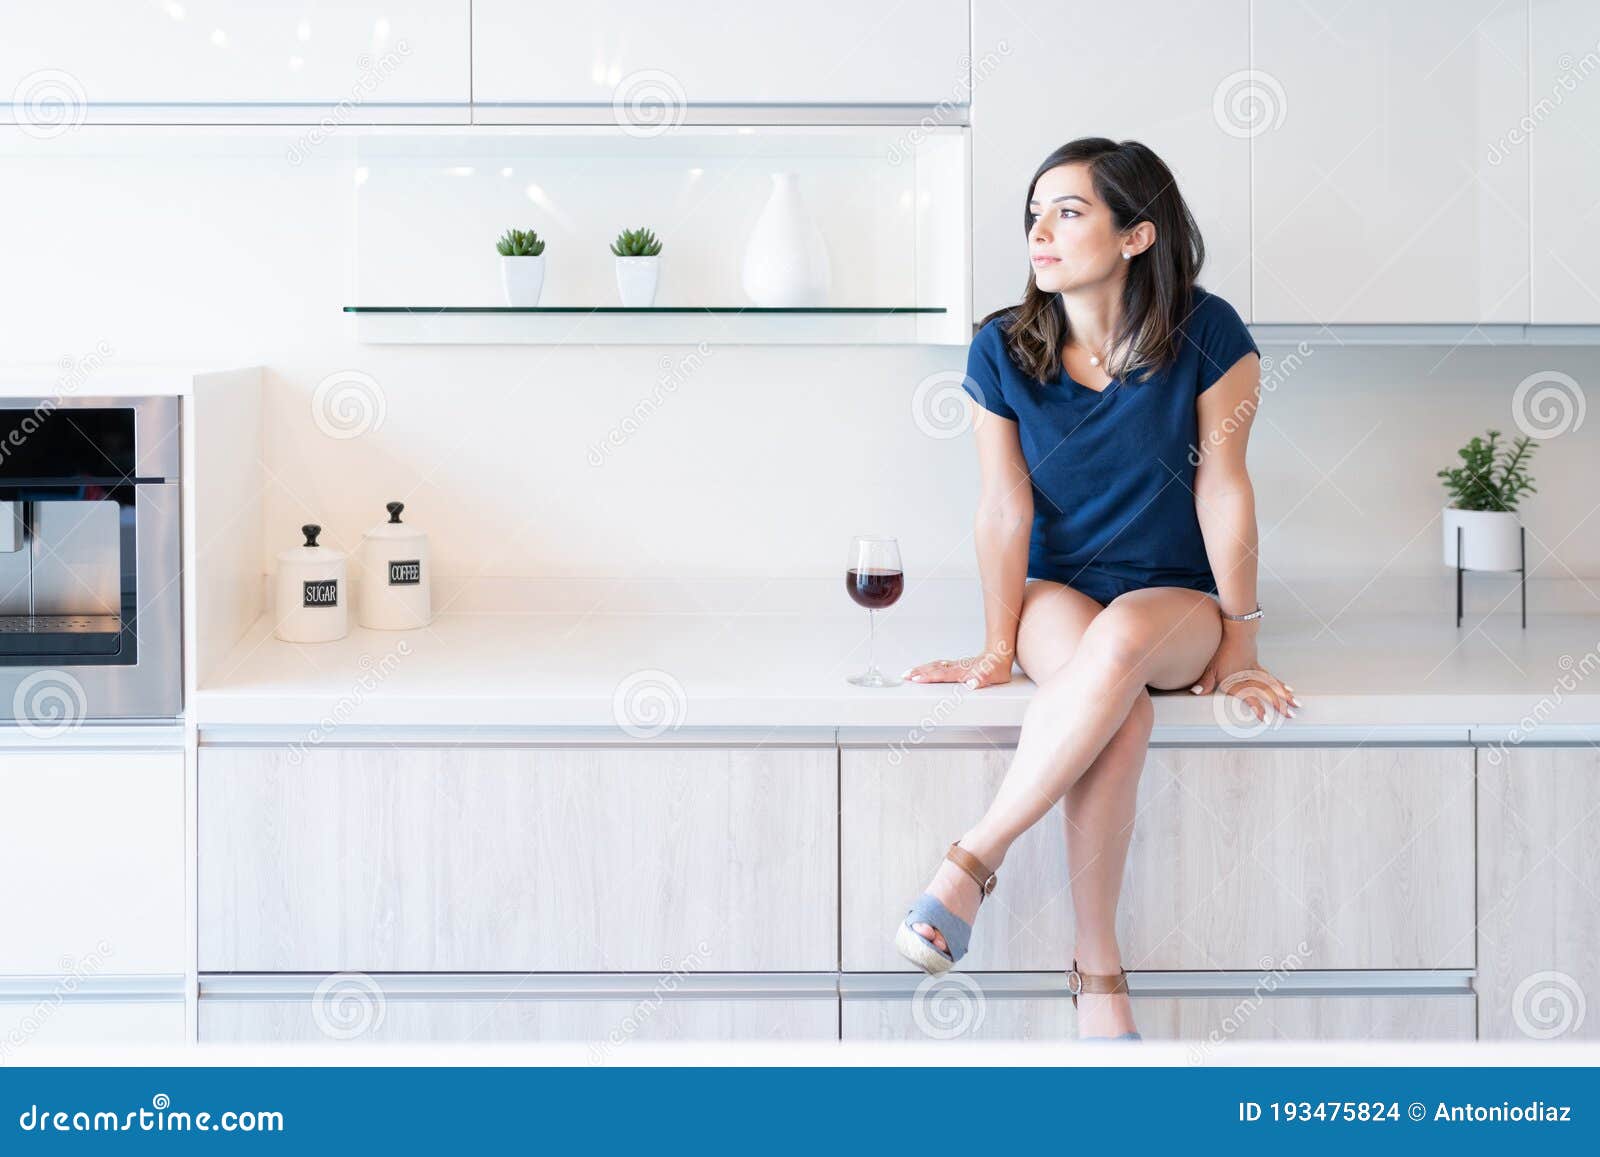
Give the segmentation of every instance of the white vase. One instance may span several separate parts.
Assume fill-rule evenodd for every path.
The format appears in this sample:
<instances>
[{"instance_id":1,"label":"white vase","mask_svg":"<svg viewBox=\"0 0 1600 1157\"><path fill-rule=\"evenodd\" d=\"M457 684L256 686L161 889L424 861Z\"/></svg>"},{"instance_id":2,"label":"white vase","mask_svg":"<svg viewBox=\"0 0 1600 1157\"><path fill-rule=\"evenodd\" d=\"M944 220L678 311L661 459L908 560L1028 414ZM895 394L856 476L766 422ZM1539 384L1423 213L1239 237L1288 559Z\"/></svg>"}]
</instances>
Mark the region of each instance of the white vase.
<instances>
[{"instance_id":1,"label":"white vase","mask_svg":"<svg viewBox=\"0 0 1600 1157\"><path fill-rule=\"evenodd\" d=\"M1461 556L1463 569L1478 571L1517 571L1522 565L1520 522L1515 511L1470 511L1447 506L1442 510L1444 565L1454 568L1457 564L1457 527L1461 529Z\"/></svg>"},{"instance_id":2,"label":"white vase","mask_svg":"<svg viewBox=\"0 0 1600 1157\"><path fill-rule=\"evenodd\" d=\"M741 282L745 293L757 306L817 306L826 303L830 281L830 269L825 240L805 206L799 190L798 175L792 172L771 173L772 190L746 245L743 257Z\"/></svg>"},{"instance_id":3,"label":"white vase","mask_svg":"<svg viewBox=\"0 0 1600 1157\"><path fill-rule=\"evenodd\" d=\"M500 256L502 283L507 305L517 307L535 306L539 303L544 277L544 254L534 255L510 256Z\"/></svg>"},{"instance_id":4,"label":"white vase","mask_svg":"<svg viewBox=\"0 0 1600 1157\"><path fill-rule=\"evenodd\" d=\"M617 286L621 305L627 307L647 307L653 304L657 288L660 260L659 255L646 256L615 256Z\"/></svg>"}]
</instances>

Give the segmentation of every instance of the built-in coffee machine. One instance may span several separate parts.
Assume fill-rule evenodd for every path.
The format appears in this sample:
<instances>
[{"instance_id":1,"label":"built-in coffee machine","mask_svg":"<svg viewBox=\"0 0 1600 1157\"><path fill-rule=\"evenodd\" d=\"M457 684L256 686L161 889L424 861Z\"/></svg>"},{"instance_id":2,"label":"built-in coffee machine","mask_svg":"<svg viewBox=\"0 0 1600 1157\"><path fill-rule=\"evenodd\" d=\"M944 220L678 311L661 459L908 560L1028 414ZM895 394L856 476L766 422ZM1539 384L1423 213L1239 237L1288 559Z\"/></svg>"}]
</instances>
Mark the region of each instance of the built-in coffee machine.
<instances>
[{"instance_id":1,"label":"built-in coffee machine","mask_svg":"<svg viewBox=\"0 0 1600 1157\"><path fill-rule=\"evenodd\" d=\"M175 397L0 398L0 721L171 719L182 707L179 399Z\"/></svg>"}]
</instances>

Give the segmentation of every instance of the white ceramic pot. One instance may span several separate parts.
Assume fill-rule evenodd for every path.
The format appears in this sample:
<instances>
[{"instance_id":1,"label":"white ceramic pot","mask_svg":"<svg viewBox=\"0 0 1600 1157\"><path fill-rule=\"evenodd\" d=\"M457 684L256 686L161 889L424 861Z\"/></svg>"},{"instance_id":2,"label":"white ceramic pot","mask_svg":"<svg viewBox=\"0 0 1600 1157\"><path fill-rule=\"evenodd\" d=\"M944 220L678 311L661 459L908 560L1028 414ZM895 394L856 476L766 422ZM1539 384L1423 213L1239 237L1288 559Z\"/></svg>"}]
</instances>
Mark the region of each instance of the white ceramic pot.
<instances>
[{"instance_id":1,"label":"white ceramic pot","mask_svg":"<svg viewBox=\"0 0 1600 1157\"><path fill-rule=\"evenodd\" d=\"M305 544L278 552L274 607L274 633L278 638L295 643L311 643L333 641L344 637L348 631L347 556L343 551L317 543L321 528L313 523L301 527Z\"/></svg>"},{"instance_id":2,"label":"white ceramic pot","mask_svg":"<svg viewBox=\"0 0 1600 1157\"><path fill-rule=\"evenodd\" d=\"M427 534L401 521L404 503L393 501L385 504L390 518L365 532L360 550L361 580L357 595L357 619L362 627L387 630L411 629L428 625L431 620L431 568Z\"/></svg>"},{"instance_id":3,"label":"white ceramic pot","mask_svg":"<svg viewBox=\"0 0 1600 1157\"><path fill-rule=\"evenodd\" d=\"M544 279L544 254L500 257L502 282L507 305L518 307L538 306Z\"/></svg>"},{"instance_id":4,"label":"white ceramic pot","mask_svg":"<svg viewBox=\"0 0 1600 1157\"><path fill-rule=\"evenodd\" d=\"M647 307L653 305L657 289L660 255L646 256L615 256L617 286L621 305L627 307Z\"/></svg>"},{"instance_id":5,"label":"white ceramic pot","mask_svg":"<svg viewBox=\"0 0 1600 1157\"><path fill-rule=\"evenodd\" d=\"M1446 506L1442 511L1444 564L1453 568L1457 565L1457 528L1461 529L1461 560L1464 569L1479 571L1516 571L1522 566L1520 522L1515 511L1469 511Z\"/></svg>"},{"instance_id":6,"label":"white ceramic pot","mask_svg":"<svg viewBox=\"0 0 1600 1157\"><path fill-rule=\"evenodd\" d=\"M818 306L826 303L830 282L830 264L823 236L808 212L800 193L798 175L792 172L772 173L772 190L745 247L740 278L744 291L757 306L782 307Z\"/></svg>"}]
</instances>

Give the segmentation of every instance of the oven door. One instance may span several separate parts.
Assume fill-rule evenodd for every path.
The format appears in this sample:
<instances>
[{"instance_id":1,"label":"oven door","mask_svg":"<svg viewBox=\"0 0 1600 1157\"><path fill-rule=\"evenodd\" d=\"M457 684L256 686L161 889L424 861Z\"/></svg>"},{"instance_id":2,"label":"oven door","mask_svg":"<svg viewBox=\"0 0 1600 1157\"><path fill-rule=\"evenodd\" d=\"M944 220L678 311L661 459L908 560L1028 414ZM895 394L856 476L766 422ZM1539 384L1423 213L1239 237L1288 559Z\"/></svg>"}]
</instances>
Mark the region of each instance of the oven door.
<instances>
[{"instance_id":1,"label":"oven door","mask_svg":"<svg viewBox=\"0 0 1600 1157\"><path fill-rule=\"evenodd\" d=\"M42 485L0 488L0 507L21 549L0 553L0 717L43 735L57 734L84 720L170 720L182 713L180 483L175 481L125 483L111 487Z\"/></svg>"}]
</instances>

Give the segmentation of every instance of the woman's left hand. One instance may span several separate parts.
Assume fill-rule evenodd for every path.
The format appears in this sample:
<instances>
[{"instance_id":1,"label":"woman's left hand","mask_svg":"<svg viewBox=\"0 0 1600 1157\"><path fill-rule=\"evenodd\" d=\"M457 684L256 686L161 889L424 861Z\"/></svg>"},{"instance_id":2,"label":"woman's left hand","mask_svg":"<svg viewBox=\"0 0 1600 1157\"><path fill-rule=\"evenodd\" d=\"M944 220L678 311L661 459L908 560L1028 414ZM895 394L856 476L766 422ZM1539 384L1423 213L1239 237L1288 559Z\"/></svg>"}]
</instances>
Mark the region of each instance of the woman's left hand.
<instances>
[{"instance_id":1,"label":"woman's left hand","mask_svg":"<svg viewBox=\"0 0 1600 1157\"><path fill-rule=\"evenodd\" d=\"M1293 694L1293 689L1262 668L1259 663L1253 630L1248 635L1225 628L1221 642L1200 678L1190 691L1195 694L1208 694L1217 689L1241 699L1259 720L1267 722L1266 711L1269 706L1285 717L1294 718L1294 708L1301 706Z\"/></svg>"}]
</instances>

